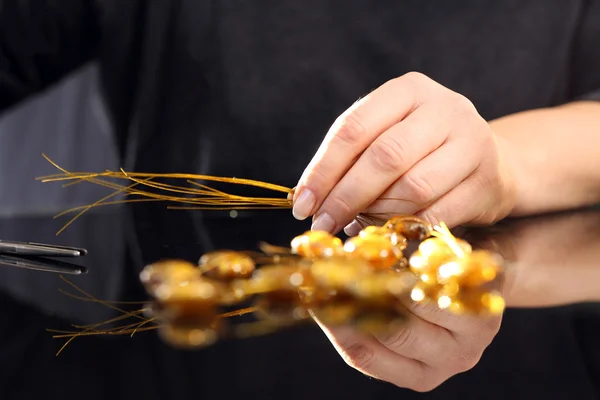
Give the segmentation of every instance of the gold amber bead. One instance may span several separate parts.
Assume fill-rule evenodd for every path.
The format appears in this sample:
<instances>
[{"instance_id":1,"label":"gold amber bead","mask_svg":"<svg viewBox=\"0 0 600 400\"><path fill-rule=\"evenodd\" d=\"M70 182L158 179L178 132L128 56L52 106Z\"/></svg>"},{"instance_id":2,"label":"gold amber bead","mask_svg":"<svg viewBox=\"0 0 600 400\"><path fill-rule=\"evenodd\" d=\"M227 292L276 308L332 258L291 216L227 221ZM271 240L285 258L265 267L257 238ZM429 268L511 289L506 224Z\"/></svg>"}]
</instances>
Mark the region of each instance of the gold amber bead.
<instances>
[{"instance_id":1,"label":"gold amber bead","mask_svg":"<svg viewBox=\"0 0 600 400\"><path fill-rule=\"evenodd\" d=\"M418 251L424 256L428 258L432 258L438 255L443 256L447 254L457 255L454 250L443 240L437 237L433 237L425 240L419 244ZM459 239L455 239L455 243L457 246L457 248L465 254L469 254L472 250L471 245L467 242L463 240Z\"/></svg>"},{"instance_id":2,"label":"gold amber bead","mask_svg":"<svg viewBox=\"0 0 600 400\"><path fill-rule=\"evenodd\" d=\"M216 251L214 252L207 253L200 258L199 265L205 271L207 276L219 279L245 278L250 276L254 271L256 266L254 260L248 255L240 252L228 251Z\"/></svg>"},{"instance_id":3,"label":"gold amber bead","mask_svg":"<svg viewBox=\"0 0 600 400\"><path fill-rule=\"evenodd\" d=\"M318 258L339 256L339 255L343 254L343 243L341 239L324 231L308 231L303 234L296 237L291 241L291 247L292 253L299 255L306 258Z\"/></svg>"},{"instance_id":4,"label":"gold amber bead","mask_svg":"<svg viewBox=\"0 0 600 400\"><path fill-rule=\"evenodd\" d=\"M368 261L370 265L377 269L386 269L390 268L399 262L403 256L401 251L393 245L391 241L384 237L378 236L367 236L363 237L357 236L348 239L344 246L344 250L348 255Z\"/></svg>"},{"instance_id":5,"label":"gold amber bead","mask_svg":"<svg viewBox=\"0 0 600 400\"><path fill-rule=\"evenodd\" d=\"M390 230L411 240L417 240L421 241L430 236L433 229L432 225L423 219L413 216L396 216L387 221L385 227Z\"/></svg>"},{"instance_id":6,"label":"gold amber bead","mask_svg":"<svg viewBox=\"0 0 600 400\"><path fill-rule=\"evenodd\" d=\"M402 252L407 246L407 239L403 236L385 227L375 226L368 226L360 231L358 236L362 238L367 238L373 236L378 236L383 237L389 240L396 247Z\"/></svg>"}]
</instances>

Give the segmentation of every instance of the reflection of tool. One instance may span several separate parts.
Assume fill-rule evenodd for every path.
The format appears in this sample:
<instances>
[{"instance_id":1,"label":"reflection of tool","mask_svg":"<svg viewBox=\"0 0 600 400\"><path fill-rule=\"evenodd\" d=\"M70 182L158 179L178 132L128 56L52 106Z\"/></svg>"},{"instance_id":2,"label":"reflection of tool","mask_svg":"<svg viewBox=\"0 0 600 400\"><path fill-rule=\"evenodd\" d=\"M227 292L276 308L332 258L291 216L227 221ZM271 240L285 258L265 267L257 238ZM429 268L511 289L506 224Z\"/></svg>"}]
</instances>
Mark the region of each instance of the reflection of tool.
<instances>
[{"instance_id":1,"label":"reflection of tool","mask_svg":"<svg viewBox=\"0 0 600 400\"><path fill-rule=\"evenodd\" d=\"M16 242L0 240L0 264L15 267L33 270L77 275L86 273L87 269L82 266L52 259L60 257L79 257L87 255L87 250L80 248L25 242Z\"/></svg>"}]
</instances>

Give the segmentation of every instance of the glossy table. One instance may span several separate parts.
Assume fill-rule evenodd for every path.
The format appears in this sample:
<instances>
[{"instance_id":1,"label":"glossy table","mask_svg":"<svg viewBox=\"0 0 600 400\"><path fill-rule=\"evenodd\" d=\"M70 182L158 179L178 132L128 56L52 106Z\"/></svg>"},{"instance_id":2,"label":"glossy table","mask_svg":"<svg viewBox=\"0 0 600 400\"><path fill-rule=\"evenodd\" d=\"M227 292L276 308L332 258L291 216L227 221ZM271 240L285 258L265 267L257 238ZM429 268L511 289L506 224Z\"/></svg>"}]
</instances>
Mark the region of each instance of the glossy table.
<instances>
[{"instance_id":1,"label":"glossy table","mask_svg":"<svg viewBox=\"0 0 600 400\"><path fill-rule=\"evenodd\" d=\"M154 332L140 333L133 337L79 337L57 357L55 353L64 342L52 338L46 329L65 329L71 323L83 324L101 321L115 315L111 309L64 296L57 289L70 289L57 275L0 266L0 400L49 398L74 399L240 399L251 398L284 399L534 399L596 399L600 397L600 279L600 211L584 211L512 221L487 230L467 232L468 238L484 246L492 246L514 263L508 273L505 289L510 309L506 312L500 332L475 369L451 379L432 393L417 394L368 378L346 366L316 326L306 326L258 338L220 343L211 348L193 352L177 351L162 343ZM89 256L77 261L89 269L89 274L68 279L99 298L115 300L145 300L137 277L144 264L171 256L196 261L202 253L216 248L255 249L259 239L285 246L293 236L307 229L307 224L294 221L287 211L242 214L234 219L222 214L166 210L160 205L130 207L107 207L98 212L88 213L56 238L55 233L63 223L46 216L0 219L0 238L70 245L88 248Z\"/></svg>"}]
</instances>

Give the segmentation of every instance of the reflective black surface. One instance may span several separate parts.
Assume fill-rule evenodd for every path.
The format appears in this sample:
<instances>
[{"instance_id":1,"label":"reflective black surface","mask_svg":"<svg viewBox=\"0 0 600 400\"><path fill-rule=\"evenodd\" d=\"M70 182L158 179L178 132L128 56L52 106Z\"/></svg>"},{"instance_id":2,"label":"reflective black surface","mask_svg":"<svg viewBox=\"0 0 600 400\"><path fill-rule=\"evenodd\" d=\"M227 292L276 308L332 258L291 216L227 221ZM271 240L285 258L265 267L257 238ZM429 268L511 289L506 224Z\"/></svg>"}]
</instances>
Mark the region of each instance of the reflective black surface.
<instances>
[{"instance_id":1,"label":"reflective black surface","mask_svg":"<svg viewBox=\"0 0 600 400\"><path fill-rule=\"evenodd\" d=\"M500 333L473 370L455 377L430 394L416 394L367 377L347 367L315 325L258 338L220 343L208 349L193 352L177 351L162 343L154 332L139 333L133 337L87 336L76 340L58 356L54 355L63 343L45 329L66 329L70 323L84 324L102 321L117 315L110 308L71 298L59 292L59 288L72 290L55 274L0 266L0 399L60 398L65 399L219 399L223 398L324 399L376 399L447 398L486 399L564 398L591 399L600 397L600 278L600 211L588 211L514 221L483 231L469 232L470 239L495 248L515 262L508 274L506 289L509 303L519 307L507 310ZM63 223L48 216L0 220L0 238L87 247L89 255L77 261L89 269L88 274L68 279L98 298L113 300L145 300L137 275L145 264L161 258L176 257L196 261L202 253L217 248L255 249L259 240L284 245L309 225L293 220L288 211L264 212L232 219L222 214L167 210L161 205L137 205L133 207L105 207L99 212L89 212L56 238L55 234Z\"/></svg>"}]
</instances>

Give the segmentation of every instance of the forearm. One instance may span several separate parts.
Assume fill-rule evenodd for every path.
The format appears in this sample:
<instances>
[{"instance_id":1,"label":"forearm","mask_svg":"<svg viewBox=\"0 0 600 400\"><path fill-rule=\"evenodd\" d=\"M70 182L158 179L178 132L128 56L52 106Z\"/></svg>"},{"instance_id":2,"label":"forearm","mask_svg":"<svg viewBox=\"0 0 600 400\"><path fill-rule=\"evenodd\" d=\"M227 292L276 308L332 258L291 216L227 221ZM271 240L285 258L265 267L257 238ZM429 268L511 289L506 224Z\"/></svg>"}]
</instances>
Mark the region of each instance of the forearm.
<instances>
[{"instance_id":1,"label":"forearm","mask_svg":"<svg viewBox=\"0 0 600 400\"><path fill-rule=\"evenodd\" d=\"M600 102L578 102L559 107L529 111L511 115L489 122L492 128L504 143L501 147L507 149L506 159L514 168L517 190L515 207L512 213L513 216L559 210L584 206L600 203Z\"/></svg>"}]
</instances>

